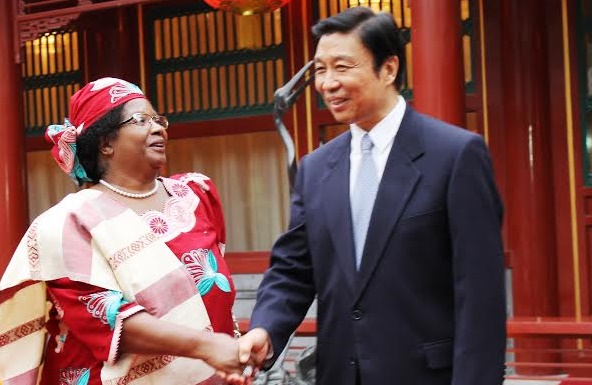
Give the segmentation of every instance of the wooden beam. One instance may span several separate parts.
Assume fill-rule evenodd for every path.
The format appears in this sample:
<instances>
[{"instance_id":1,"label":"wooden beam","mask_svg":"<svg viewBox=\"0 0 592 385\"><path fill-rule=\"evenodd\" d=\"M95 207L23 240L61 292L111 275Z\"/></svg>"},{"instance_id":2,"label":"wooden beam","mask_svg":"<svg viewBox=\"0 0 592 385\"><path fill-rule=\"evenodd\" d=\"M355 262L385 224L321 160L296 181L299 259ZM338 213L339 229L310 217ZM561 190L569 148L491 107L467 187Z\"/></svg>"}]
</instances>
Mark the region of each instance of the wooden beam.
<instances>
[{"instance_id":1,"label":"wooden beam","mask_svg":"<svg viewBox=\"0 0 592 385\"><path fill-rule=\"evenodd\" d=\"M102 10L119 7L141 4L159 2L164 0L112 0L99 3L94 3L52 10L38 12L27 14L18 14L16 18L17 23L23 23L43 19L69 15L74 14L79 14L87 12Z\"/></svg>"}]
</instances>

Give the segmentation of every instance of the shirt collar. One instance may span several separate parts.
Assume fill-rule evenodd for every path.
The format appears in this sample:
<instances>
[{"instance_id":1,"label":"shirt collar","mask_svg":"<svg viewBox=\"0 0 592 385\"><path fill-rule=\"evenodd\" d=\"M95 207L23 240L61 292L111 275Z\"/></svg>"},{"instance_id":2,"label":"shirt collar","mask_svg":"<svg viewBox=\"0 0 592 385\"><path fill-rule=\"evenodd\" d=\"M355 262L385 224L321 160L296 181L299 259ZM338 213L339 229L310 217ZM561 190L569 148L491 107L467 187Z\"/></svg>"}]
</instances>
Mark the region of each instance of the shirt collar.
<instances>
[{"instance_id":1,"label":"shirt collar","mask_svg":"<svg viewBox=\"0 0 592 385\"><path fill-rule=\"evenodd\" d=\"M382 152L389 148L393 141L398 131L406 109L406 100L399 94L396 105L384 118L373 127L368 133L376 149L380 152ZM360 147L361 137L367 132L354 123L350 125L350 129L352 136L352 151L356 152L360 151Z\"/></svg>"}]
</instances>

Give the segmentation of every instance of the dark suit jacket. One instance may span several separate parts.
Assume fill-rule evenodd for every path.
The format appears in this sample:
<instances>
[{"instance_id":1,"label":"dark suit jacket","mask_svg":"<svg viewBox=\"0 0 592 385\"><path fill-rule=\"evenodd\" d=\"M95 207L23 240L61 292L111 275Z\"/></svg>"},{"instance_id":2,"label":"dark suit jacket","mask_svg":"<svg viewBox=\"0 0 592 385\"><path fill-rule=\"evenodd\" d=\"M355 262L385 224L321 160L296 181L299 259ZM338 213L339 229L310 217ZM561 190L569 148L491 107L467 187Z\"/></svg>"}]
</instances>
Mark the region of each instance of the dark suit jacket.
<instances>
[{"instance_id":1,"label":"dark suit jacket","mask_svg":"<svg viewBox=\"0 0 592 385\"><path fill-rule=\"evenodd\" d=\"M490 159L482 137L418 113L408 106L390 153L375 202L360 269L356 272L349 197L350 145L351 135L348 131L302 159L292 200L289 230L278 239L272 250L271 264L262 281L250 327L263 327L270 333L276 357L302 319L316 295L318 299L317 385L354 385L356 370L363 385L499 385L503 382L505 341L505 308L503 251L501 237L502 206L494 181Z\"/></svg>"}]
</instances>

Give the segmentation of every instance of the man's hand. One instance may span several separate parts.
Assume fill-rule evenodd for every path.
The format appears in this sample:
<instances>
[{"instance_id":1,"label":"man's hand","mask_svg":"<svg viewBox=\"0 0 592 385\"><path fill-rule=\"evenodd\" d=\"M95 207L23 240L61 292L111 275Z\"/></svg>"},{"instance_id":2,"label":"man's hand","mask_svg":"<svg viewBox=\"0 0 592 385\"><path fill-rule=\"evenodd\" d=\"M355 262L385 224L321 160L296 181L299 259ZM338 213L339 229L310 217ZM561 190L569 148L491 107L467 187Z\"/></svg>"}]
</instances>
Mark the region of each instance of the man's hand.
<instances>
[{"instance_id":1,"label":"man's hand","mask_svg":"<svg viewBox=\"0 0 592 385\"><path fill-rule=\"evenodd\" d=\"M235 385L240 385L251 384L259 369L265 361L271 358L273 351L269 335L263 328L257 328L250 331L238 340L239 345L238 356L240 364L244 369L240 375L235 372L229 373L225 376L222 375L228 384Z\"/></svg>"},{"instance_id":2,"label":"man's hand","mask_svg":"<svg viewBox=\"0 0 592 385\"><path fill-rule=\"evenodd\" d=\"M250 364L260 368L266 360L270 359L273 354L273 351L269 335L265 329L261 328L255 328L243 336L239 340L239 359L241 364Z\"/></svg>"},{"instance_id":3,"label":"man's hand","mask_svg":"<svg viewBox=\"0 0 592 385\"><path fill-rule=\"evenodd\" d=\"M222 333L213 333L207 337L207 343L199 348L206 351L203 357L204 361L216 369L216 374L228 384L233 385L247 385L252 383L256 371L252 365L248 365L242 364L239 360L240 355L239 348L239 340Z\"/></svg>"}]
</instances>

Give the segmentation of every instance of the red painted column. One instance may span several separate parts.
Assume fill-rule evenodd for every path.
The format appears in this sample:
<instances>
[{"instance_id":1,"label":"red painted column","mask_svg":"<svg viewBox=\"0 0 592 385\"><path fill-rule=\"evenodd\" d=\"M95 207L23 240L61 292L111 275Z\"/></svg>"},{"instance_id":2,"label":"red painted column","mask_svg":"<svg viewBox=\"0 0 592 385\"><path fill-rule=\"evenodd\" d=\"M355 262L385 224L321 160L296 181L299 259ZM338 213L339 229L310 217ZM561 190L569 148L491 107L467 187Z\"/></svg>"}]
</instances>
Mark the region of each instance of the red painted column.
<instances>
[{"instance_id":1,"label":"red painted column","mask_svg":"<svg viewBox=\"0 0 592 385\"><path fill-rule=\"evenodd\" d=\"M412 17L411 28L413 79L413 105L419 111L459 126L465 126L465 99L461 36L460 0L455 0L410 0Z\"/></svg>"},{"instance_id":2,"label":"red painted column","mask_svg":"<svg viewBox=\"0 0 592 385\"><path fill-rule=\"evenodd\" d=\"M507 175L507 203L508 249L512 252L514 303L514 313L519 316L536 316L557 315L557 292L554 232L552 160L551 156L550 103L546 35L540 31L541 22L546 17L538 1L530 0L524 1L502 0L502 41L506 42L502 54L503 121L505 132ZM559 97L553 103L559 103Z\"/></svg>"},{"instance_id":3,"label":"red painted column","mask_svg":"<svg viewBox=\"0 0 592 385\"><path fill-rule=\"evenodd\" d=\"M13 52L14 36L13 0L2 0L0 4L0 64L0 115L2 122L0 129L0 260L0 275L4 270L13 252L26 229L28 223L27 204L25 149L25 133L22 112L19 65L15 64Z\"/></svg>"},{"instance_id":4,"label":"red painted column","mask_svg":"<svg viewBox=\"0 0 592 385\"><path fill-rule=\"evenodd\" d=\"M552 53L547 52L548 42L547 28L541 29L541 25L547 25L546 17L558 17L558 15L546 15L544 6L537 0L501 0L501 35L503 46L501 53L503 115L502 119L506 152L506 220L507 234L506 245L511 257L513 296L513 311L515 316L554 316L558 314L557 263L555 237L554 193L550 113L555 103L561 103L562 98L551 92L548 64L550 54L560 55L561 51L557 49ZM519 348L554 347L553 341L538 339L516 341ZM518 360L533 361L531 357L518 355ZM558 357L551 357L549 362L556 362ZM540 368L534 372L542 373Z\"/></svg>"}]
</instances>

